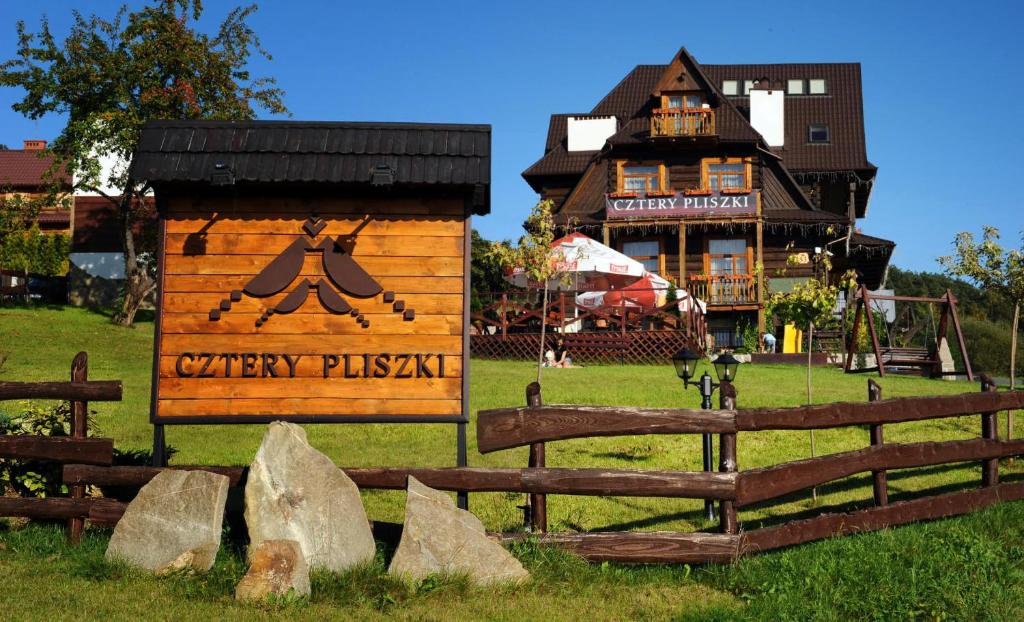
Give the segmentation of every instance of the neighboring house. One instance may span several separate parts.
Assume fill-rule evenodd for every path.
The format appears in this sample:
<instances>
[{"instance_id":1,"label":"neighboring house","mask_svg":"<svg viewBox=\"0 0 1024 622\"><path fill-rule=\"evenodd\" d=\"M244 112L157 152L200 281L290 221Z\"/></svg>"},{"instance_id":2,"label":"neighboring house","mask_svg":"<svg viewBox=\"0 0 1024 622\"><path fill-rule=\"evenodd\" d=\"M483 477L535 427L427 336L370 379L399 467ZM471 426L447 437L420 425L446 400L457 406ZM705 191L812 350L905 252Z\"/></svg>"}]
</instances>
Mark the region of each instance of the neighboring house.
<instances>
[{"instance_id":1,"label":"neighboring house","mask_svg":"<svg viewBox=\"0 0 1024 622\"><path fill-rule=\"evenodd\" d=\"M14 194L21 195L27 198L36 198L46 195L49 191L46 174L53 164L53 158L45 153L46 140L24 140L23 149L17 150L0 150L0 197L6 198ZM69 205L61 205L59 197L56 204L43 206L36 219L41 231L48 233L57 233L70 234L72 230L72 211ZM71 176L59 175L55 181L64 192L71 191Z\"/></svg>"},{"instance_id":2,"label":"neighboring house","mask_svg":"<svg viewBox=\"0 0 1024 622\"><path fill-rule=\"evenodd\" d=\"M708 324L719 345L737 345L736 324L746 321L765 329L764 304L769 291L786 291L814 274L817 254L832 253L833 277L852 267L869 288L880 287L895 243L859 233L856 220L865 217L876 170L866 156L859 64L701 65L683 48L668 65L638 65L588 113L551 115L544 155L522 175L541 198L555 201L556 221L565 230L581 230L645 264L648 269L676 281L708 304Z\"/></svg>"},{"instance_id":3,"label":"neighboring house","mask_svg":"<svg viewBox=\"0 0 1024 622\"><path fill-rule=\"evenodd\" d=\"M35 219L43 233L61 233L70 236L69 271L67 277L67 298L73 304L85 306L109 306L117 300L124 277L123 243L120 220L115 205L102 194L118 197L118 189L105 187L95 191L73 188L76 180L66 174L57 180L66 193L61 198L71 199L61 204L43 207ZM14 193L30 197L38 197L47 192L47 172L53 164L53 157L45 154L46 140L25 140L22 150L0 150L0 196L9 196ZM125 165L113 158L100 158L102 169L101 179L106 179L113 168ZM24 285L16 277L0 274L0 286L12 287ZM144 226L135 230L142 235ZM152 224L155 225L155 210Z\"/></svg>"},{"instance_id":4,"label":"neighboring house","mask_svg":"<svg viewBox=\"0 0 1024 622\"><path fill-rule=\"evenodd\" d=\"M24 140L22 149L0 149L0 199L8 199L15 195L28 199L48 198L51 189L49 184L56 183L58 190L57 199L50 204L43 205L34 219L42 233L70 235L73 225L73 213L67 193L71 188L71 178L65 174L58 174L55 179L49 179L48 174L53 165L53 158L45 152L46 140L32 139ZM0 266L0 295L6 294L29 295L29 275ZM49 300L64 300L64 282L62 278L32 278L31 292Z\"/></svg>"}]
</instances>

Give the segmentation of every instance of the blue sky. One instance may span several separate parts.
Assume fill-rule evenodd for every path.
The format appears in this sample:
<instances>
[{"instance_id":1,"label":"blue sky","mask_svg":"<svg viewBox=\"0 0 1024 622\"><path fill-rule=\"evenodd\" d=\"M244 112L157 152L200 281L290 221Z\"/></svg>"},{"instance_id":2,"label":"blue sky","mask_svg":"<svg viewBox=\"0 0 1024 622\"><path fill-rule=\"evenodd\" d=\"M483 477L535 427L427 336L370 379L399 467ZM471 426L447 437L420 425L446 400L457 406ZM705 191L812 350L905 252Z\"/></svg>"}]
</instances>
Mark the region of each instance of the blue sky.
<instances>
[{"instance_id":1,"label":"blue sky","mask_svg":"<svg viewBox=\"0 0 1024 622\"><path fill-rule=\"evenodd\" d=\"M954 233L990 224L1001 228L1006 242L1019 243L1024 216L1020 190L1014 188L1024 160L1024 82L1021 78L1024 50L1019 29L1024 20L1024 2L720 2L716 3L528 2L340 2L264 0L251 22L274 59L254 61L254 75L274 75L287 93L286 101L295 119L490 123L493 127L493 213L474 222L487 238L518 238L521 222L537 198L519 174L541 155L550 113L587 111L635 65L667 63L681 44L705 63L750 63L856 61L862 64L869 159L880 168L863 231L897 241L896 266L937 271L935 257L948 252ZM72 7L111 15L120 2L45 0L31 3L0 0L0 58L9 59L15 51L15 19L26 19L33 28L45 11L58 34L66 29ZM0 142L16 148L24 138L50 138L60 130L62 119L27 120L9 109L19 93L0 88ZM236 2L205 0L204 24L212 27ZM645 7L660 7L656 18Z\"/></svg>"}]
</instances>

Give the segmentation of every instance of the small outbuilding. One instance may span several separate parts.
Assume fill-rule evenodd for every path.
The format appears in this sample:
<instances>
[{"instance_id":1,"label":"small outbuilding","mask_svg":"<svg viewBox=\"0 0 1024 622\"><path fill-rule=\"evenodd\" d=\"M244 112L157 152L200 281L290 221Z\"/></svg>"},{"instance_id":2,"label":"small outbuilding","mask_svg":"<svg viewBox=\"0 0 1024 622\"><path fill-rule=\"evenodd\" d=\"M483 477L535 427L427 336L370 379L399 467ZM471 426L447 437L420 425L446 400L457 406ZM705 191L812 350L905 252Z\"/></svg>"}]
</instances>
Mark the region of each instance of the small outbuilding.
<instances>
[{"instance_id":1,"label":"small outbuilding","mask_svg":"<svg viewBox=\"0 0 1024 622\"><path fill-rule=\"evenodd\" d=\"M485 125L248 121L176 121L148 123L132 162L131 175L153 186L159 219L159 286L152 408L153 423L211 423L271 421L467 421L468 306L471 216L489 213L490 127Z\"/></svg>"}]
</instances>

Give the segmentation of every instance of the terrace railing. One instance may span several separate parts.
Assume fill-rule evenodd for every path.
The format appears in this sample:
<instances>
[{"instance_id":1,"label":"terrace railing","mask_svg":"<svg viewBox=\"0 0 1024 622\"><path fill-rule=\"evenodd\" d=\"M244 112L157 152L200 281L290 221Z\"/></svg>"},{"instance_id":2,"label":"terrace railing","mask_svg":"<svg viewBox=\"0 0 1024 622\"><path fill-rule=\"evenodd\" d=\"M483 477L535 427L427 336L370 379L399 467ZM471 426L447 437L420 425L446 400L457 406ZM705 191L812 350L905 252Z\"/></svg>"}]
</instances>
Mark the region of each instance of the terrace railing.
<instances>
[{"instance_id":1,"label":"terrace railing","mask_svg":"<svg viewBox=\"0 0 1024 622\"><path fill-rule=\"evenodd\" d=\"M694 296L710 305L724 305L757 304L757 281L754 275L745 274L743 275L690 275L689 280L689 290Z\"/></svg>"},{"instance_id":2,"label":"terrace railing","mask_svg":"<svg viewBox=\"0 0 1024 622\"><path fill-rule=\"evenodd\" d=\"M714 110L708 109L665 108L652 110L650 125L650 133L652 137L712 136L716 134Z\"/></svg>"},{"instance_id":3,"label":"terrace railing","mask_svg":"<svg viewBox=\"0 0 1024 622\"><path fill-rule=\"evenodd\" d=\"M565 336L575 360L594 363L619 361L644 362L665 362L684 345L702 353L707 343L706 316L697 304L685 305L686 311L680 311L678 301L668 301L661 305L642 307L622 298L608 304L584 305L577 302L577 295L588 292L568 291L552 292L547 306L542 309L542 293L534 290L517 291L482 295L482 309L470 315L477 332L472 337L472 351L474 356L509 359L536 358L539 347L541 318L546 316L548 347L553 347L555 338ZM635 298L664 290L629 290L629 295Z\"/></svg>"}]
</instances>

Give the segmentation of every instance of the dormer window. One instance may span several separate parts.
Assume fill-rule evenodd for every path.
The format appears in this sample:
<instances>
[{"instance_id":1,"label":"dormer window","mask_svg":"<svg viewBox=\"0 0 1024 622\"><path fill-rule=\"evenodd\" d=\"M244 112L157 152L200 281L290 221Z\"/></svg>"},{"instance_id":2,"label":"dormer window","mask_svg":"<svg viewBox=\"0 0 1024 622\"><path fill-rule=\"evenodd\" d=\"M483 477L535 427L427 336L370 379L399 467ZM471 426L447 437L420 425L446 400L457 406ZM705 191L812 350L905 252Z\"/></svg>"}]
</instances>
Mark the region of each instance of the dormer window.
<instances>
[{"instance_id":1,"label":"dormer window","mask_svg":"<svg viewBox=\"0 0 1024 622\"><path fill-rule=\"evenodd\" d=\"M706 136L715 135L714 112L706 102L703 94L699 92L671 92L660 95L660 107L653 110L651 118L651 137Z\"/></svg>"},{"instance_id":2,"label":"dormer window","mask_svg":"<svg viewBox=\"0 0 1024 622\"><path fill-rule=\"evenodd\" d=\"M667 177L665 164L654 162L643 162L637 163L622 161L617 161L618 172L617 179L617 194L623 195L656 194L667 192Z\"/></svg>"},{"instance_id":3,"label":"dormer window","mask_svg":"<svg viewBox=\"0 0 1024 622\"><path fill-rule=\"evenodd\" d=\"M678 110L686 109L690 110L697 109L701 109L703 105L703 97L699 94L672 94L663 96L663 108Z\"/></svg>"},{"instance_id":4,"label":"dormer window","mask_svg":"<svg viewBox=\"0 0 1024 622\"><path fill-rule=\"evenodd\" d=\"M812 124L809 126L808 137L808 142L813 143L829 143L830 141L829 125L821 124Z\"/></svg>"}]
</instances>

